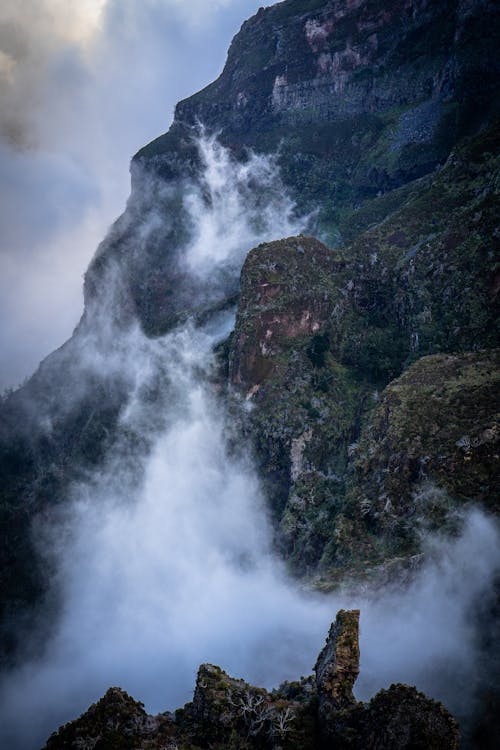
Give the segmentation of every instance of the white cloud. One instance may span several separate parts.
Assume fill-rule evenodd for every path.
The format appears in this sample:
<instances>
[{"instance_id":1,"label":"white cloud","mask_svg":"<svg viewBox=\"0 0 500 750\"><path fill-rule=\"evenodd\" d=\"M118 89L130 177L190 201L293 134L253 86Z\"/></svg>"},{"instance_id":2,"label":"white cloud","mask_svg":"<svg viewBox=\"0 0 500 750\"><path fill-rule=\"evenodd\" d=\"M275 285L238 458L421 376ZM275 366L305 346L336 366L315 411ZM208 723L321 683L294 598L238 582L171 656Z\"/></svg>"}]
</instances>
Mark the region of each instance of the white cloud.
<instances>
[{"instance_id":1,"label":"white cloud","mask_svg":"<svg viewBox=\"0 0 500 750\"><path fill-rule=\"evenodd\" d=\"M154 711L176 708L191 698L197 666L202 662L217 663L234 675L268 686L309 673L339 607L361 607L361 675L355 694L362 700L394 681L413 683L464 716L470 715L475 692L489 667L478 640L478 612L486 611L500 567L499 522L476 510L464 514L462 533L455 538L427 538L428 561L409 586L359 595L306 593L285 575L274 555L259 480L249 459L226 449L228 416L201 373L211 367L214 344L225 339L234 322L230 311L214 317L203 330L185 323L163 337L147 339L135 323L118 334L111 321L119 277L111 268L102 309L98 305L68 356L80 375L90 370L116 381L118 374L128 393L113 448L99 468L70 489L59 520L36 534L44 555L56 562L58 591L64 602L50 641L31 651L42 655L5 676L0 687L0 744L13 750L38 747L57 725L80 714L112 684L121 686ZM272 172L272 160L249 159L247 173L210 139L200 141L205 160L205 187L212 201L193 200L193 192L186 190L186 209L191 211L194 244L186 244L212 283L220 263L234 276L247 246L287 230L298 232L302 226L290 224L290 203ZM277 188L259 227L254 220L269 182ZM152 221L166 219L152 204L142 218L145 235ZM57 404L76 397L71 379L67 395L57 393ZM237 231L222 232L223 216L228 214ZM231 188L242 200L226 204L223 195ZM141 453L138 445L152 445ZM202 232L207 242L196 242Z\"/></svg>"},{"instance_id":2,"label":"white cloud","mask_svg":"<svg viewBox=\"0 0 500 750\"><path fill-rule=\"evenodd\" d=\"M59 0L7 0L0 6L0 196L4 204L0 211L0 349L0 388L18 383L35 368L39 360L69 337L81 310L81 277L98 243L125 204L129 189L128 162L138 148L168 129L176 102L208 84L221 71L229 42L241 23L263 3L256 0L216 0L86 0L74 4Z\"/></svg>"}]
</instances>

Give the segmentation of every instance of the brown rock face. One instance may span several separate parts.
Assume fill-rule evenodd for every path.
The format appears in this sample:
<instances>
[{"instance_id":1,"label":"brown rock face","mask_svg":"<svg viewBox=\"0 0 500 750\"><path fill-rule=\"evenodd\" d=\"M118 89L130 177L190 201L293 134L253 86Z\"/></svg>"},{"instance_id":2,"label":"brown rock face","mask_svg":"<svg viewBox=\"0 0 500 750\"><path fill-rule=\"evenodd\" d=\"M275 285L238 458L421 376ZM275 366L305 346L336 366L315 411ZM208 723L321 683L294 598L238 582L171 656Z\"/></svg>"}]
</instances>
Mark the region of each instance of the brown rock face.
<instances>
[{"instance_id":1,"label":"brown rock face","mask_svg":"<svg viewBox=\"0 0 500 750\"><path fill-rule=\"evenodd\" d=\"M325 646L318 657L315 667L317 689L320 701L320 712L327 713L352 706L356 702L352 692L354 684L359 674L359 610L339 610L335 621L331 626Z\"/></svg>"},{"instance_id":2,"label":"brown rock face","mask_svg":"<svg viewBox=\"0 0 500 750\"><path fill-rule=\"evenodd\" d=\"M230 376L233 383L250 390L259 387L276 367L278 358L292 342L321 332L332 315L337 293L334 281L335 273L345 266L339 253L331 250L314 238L299 236L260 245L249 253L241 272L241 290L230 369Z\"/></svg>"}]
</instances>

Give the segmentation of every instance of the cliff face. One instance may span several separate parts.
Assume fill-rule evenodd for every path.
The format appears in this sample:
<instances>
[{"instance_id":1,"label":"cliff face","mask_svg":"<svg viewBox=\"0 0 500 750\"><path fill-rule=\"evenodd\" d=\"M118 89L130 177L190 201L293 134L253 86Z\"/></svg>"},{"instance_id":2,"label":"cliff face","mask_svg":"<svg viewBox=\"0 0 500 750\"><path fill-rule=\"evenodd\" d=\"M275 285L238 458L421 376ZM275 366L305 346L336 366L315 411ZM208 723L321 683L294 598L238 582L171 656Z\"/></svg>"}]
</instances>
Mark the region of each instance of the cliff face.
<instances>
[{"instance_id":1,"label":"cliff face","mask_svg":"<svg viewBox=\"0 0 500 750\"><path fill-rule=\"evenodd\" d=\"M446 165L402 207L341 251L331 251L316 240L299 237L263 245L250 252L243 267L236 328L229 351L229 377L252 406L243 427L253 440L278 525L278 541L296 571L304 573L347 568L365 571L367 558L387 559L418 554L422 522L438 528L453 509L478 500L496 512L498 444L498 351L490 348L497 342L498 298L496 288L497 202L498 166L496 126L454 150ZM424 356L436 352L454 352L453 356Z\"/></svg>"},{"instance_id":2,"label":"cliff face","mask_svg":"<svg viewBox=\"0 0 500 750\"><path fill-rule=\"evenodd\" d=\"M350 212L370 199L393 190L429 172L446 159L456 140L487 122L497 110L495 83L498 71L495 51L499 20L492 2L426 2L421 0L334 2L295 0L264 9L244 24L231 46L224 71L216 82L177 106L174 125L169 132L137 153L134 165L144 164L167 176L178 170L179 144L198 121L220 132L221 141L237 151L248 145L261 151L279 150L283 177L302 205L320 209L320 225L331 233L350 234ZM380 220L386 209L381 203L376 211ZM401 193L392 197L396 204L403 198Z\"/></svg>"},{"instance_id":3,"label":"cliff face","mask_svg":"<svg viewBox=\"0 0 500 750\"><path fill-rule=\"evenodd\" d=\"M288 0L254 15L234 39L223 74L213 85L178 105L171 131L139 151L132 163L133 191L126 211L101 245L85 277L85 313L71 341L45 361L30 381L3 404L0 431L2 524L6 530L0 561L4 642L9 653L23 640L23 614L48 590L51 571L38 565L37 524L50 523L69 486L103 463L118 439L127 446L140 482L140 459L163 424L174 399L162 368L141 392L148 430L123 430L121 420L137 386L125 369L129 331L137 325L151 342L188 317L196 324L239 300L235 332L219 354L230 382L217 383L235 415L233 429L252 440L275 523L277 545L294 570L329 588L347 573L362 576L396 557L411 561L419 552L417 523L443 525L453 509L475 500L491 504L497 448L493 401L498 319L497 222L498 183L498 99L494 89L498 68L498 14L494 2L474 0L448 2ZM287 220L272 230L284 237L299 215L312 210L307 230L321 239L298 237L257 246L247 256L239 286L240 263L252 245L241 247L236 261L215 263L207 275L186 262L185 251L195 235L192 206L201 212L222 197L206 183L206 155L196 142L198 121L229 150L227 164L219 152L219 167L233 170L231 189L256 225L270 204ZM253 163L249 148L271 157L278 169L245 181L237 176ZM251 409L243 414L238 400L247 397Z\"/></svg>"},{"instance_id":4,"label":"cliff face","mask_svg":"<svg viewBox=\"0 0 500 750\"><path fill-rule=\"evenodd\" d=\"M139 151L132 161L132 195L126 215L117 223L87 272L85 288L88 309L106 292L110 270L117 258L123 280L122 315L137 314L146 332L163 333L191 305L194 297L207 297L207 288L179 266L177 252L189 235L189 221L180 196L199 181L204 159L192 140L200 124L219 139L241 163L248 159L248 149L277 156L281 178L300 212L314 211L313 233L336 246L351 240L370 225L381 221L421 187L417 180L444 163L453 147L463 136L477 132L500 113L496 94L498 19L494 3L481 0L466 2L333 2L289 1L259 11L245 23L231 45L225 69L217 81L177 106L174 122L168 132ZM177 220L148 228L154 203L163 216L175 216Z\"/></svg>"}]
</instances>

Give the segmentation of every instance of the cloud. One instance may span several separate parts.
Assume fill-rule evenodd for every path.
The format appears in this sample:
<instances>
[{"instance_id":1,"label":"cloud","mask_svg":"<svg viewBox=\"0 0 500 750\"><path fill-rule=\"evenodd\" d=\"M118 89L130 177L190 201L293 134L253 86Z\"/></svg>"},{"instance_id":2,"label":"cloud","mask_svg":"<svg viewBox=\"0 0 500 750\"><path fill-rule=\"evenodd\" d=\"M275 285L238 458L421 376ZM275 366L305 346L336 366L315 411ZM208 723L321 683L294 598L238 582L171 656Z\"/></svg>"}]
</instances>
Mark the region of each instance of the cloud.
<instances>
[{"instance_id":1,"label":"cloud","mask_svg":"<svg viewBox=\"0 0 500 750\"><path fill-rule=\"evenodd\" d=\"M176 102L208 84L222 69L229 41L244 20L263 3L256 0L189 0L84 0L75 4L56 0L5 1L0 10L0 196L2 200L0 246L0 344L3 354L0 369L0 388L17 384L34 370L39 360L69 337L81 311L81 277L101 238L124 206L129 190L128 164L135 150L168 129Z\"/></svg>"},{"instance_id":2,"label":"cloud","mask_svg":"<svg viewBox=\"0 0 500 750\"><path fill-rule=\"evenodd\" d=\"M179 407L169 414L170 424L146 459L144 480L138 491L125 483L121 462L111 464L108 472L77 488L66 525L49 539L60 558L60 580L64 597L64 612L55 636L39 661L31 662L6 678L3 695L4 743L13 750L35 747L58 725L77 716L114 684L120 685L154 712L177 708L191 699L196 669L201 662L217 663L234 675L268 687L310 672L330 625L340 607L361 607L361 677L355 694L365 700L381 688L398 681L416 685L464 716L471 714L476 689L487 667L477 645L477 624L470 615L490 595L500 566L500 532L495 521L478 511L465 514L462 534L456 539L433 539L433 556L409 588L356 597L306 594L287 578L279 562L273 558L262 497L251 466L228 456L224 446L224 427L205 389L191 380L193 367L214 339L185 328L165 342L164 356L177 366L168 373L176 379L173 402ZM19 718L28 714L33 717L27 726Z\"/></svg>"},{"instance_id":3,"label":"cloud","mask_svg":"<svg viewBox=\"0 0 500 750\"><path fill-rule=\"evenodd\" d=\"M416 685L464 716L469 716L479 682L486 674L490 655L481 652L476 612L485 610L500 568L499 523L478 510L463 513L461 534L454 538L427 538L427 562L410 586L372 593L320 595L306 592L286 576L283 566L273 555L265 504L254 467L242 448L238 456L226 446L228 416L204 375L211 370L214 345L226 338L234 323L232 312L219 313L199 329L186 322L161 338L147 339L137 325L113 330L114 283L119 284L119 274L106 279L106 306L97 308L72 352L79 376L91 368L103 378L121 376L128 394L112 451L98 469L70 489L58 522L36 530L42 553L58 569L55 585L63 603L52 639L33 650L40 655L4 676L0 689L0 742L11 750L25 750L40 745L55 727L81 713L111 685L120 685L154 712L179 707L191 698L196 670L201 662L218 663L231 674L268 687L310 672L338 608L361 608L361 677L355 693L362 700L396 680ZM221 263L234 276L249 246L302 227L292 223L292 205L280 185L271 159L249 158L247 174L211 139L200 141L206 169L200 184L212 200L195 199L196 185L184 194L193 235L185 246L210 281ZM149 203L141 229L146 237L151 222L169 218ZM259 197L273 183L277 189L262 215ZM224 200L229 186L240 200ZM230 220L230 231L224 234L222 218ZM160 191L150 190L161 201Z\"/></svg>"},{"instance_id":4,"label":"cloud","mask_svg":"<svg viewBox=\"0 0 500 750\"><path fill-rule=\"evenodd\" d=\"M461 711L471 704L478 677L477 631L470 615L479 600L488 597L499 563L498 524L478 511L465 515L462 535L454 540L436 540L437 551L410 589L375 598L317 597L298 591L271 554L260 489L251 465L228 455L224 447L224 419L193 372L209 365L211 345L220 333L186 328L163 340L150 341L134 328L114 363L98 361L98 368L132 365L130 399L124 418L140 433L152 421L145 405L149 385L167 368L166 388L174 387L176 409L143 465L144 479L125 484L130 456L117 453L104 471L73 490L71 510L49 545L62 562L59 581L66 605L55 636L40 660L22 666L4 682L3 711L6 747L30 747L58 724L79 714L112 683L120 683L153 711L178 706L190 698L196 667L202 661L218 662L231 673L268 685L309 672L338 606L361 606L362 671L357 693L362 699L392 680L412 682ZM70 333L81 311L81 276L104 231L123 206L128 192L128 160L135 150L168 127L175 102L205 85L220 72L230 37L262 1L110 0L103 2L3 2L0 12L0 208L1 226L0 343L3 353L1 384L15 384ZM253 226L237 202L231 219L240 230L225 235L221 215L199 214L203 202L192 192L192 209L198 211L191 254L199 262L207 232L215 240L203 262L232 260L228 242L236 242L239 260L244 249L240 236ZM214 206L227 211L226 193L220 190ZM261 237L251 233L250 244Z\"/></svg>"}]
</instances>

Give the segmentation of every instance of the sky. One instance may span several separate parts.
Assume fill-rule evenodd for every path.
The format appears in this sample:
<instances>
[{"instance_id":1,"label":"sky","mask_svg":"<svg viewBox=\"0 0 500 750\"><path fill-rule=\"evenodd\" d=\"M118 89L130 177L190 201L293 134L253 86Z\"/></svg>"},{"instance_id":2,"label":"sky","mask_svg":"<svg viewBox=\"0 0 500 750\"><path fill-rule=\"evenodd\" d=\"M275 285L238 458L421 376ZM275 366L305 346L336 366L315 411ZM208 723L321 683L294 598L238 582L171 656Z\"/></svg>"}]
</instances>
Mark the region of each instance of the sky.
<instances>
[{"instance_id":1,"label":"sky","mask_svg":"<svg viewBox=\"0 0 500 750\"><path fill-rule=\"evenodd\" d=\"M260 0L49 0L1 0L0 15L0 392L18 385L35 370L41 360L69 337L82 312L82 276L95 250L111 223L123 210L129 191L129 161L139 148L168 129L176 102L213 81L222 69L230 41L243 22L261 6L273 4Z\"/></svg>"}]
</instances>

